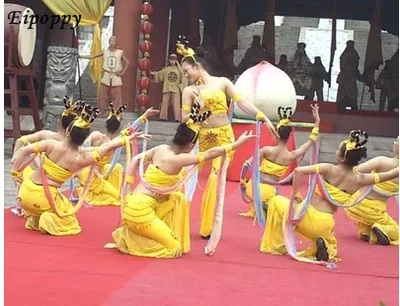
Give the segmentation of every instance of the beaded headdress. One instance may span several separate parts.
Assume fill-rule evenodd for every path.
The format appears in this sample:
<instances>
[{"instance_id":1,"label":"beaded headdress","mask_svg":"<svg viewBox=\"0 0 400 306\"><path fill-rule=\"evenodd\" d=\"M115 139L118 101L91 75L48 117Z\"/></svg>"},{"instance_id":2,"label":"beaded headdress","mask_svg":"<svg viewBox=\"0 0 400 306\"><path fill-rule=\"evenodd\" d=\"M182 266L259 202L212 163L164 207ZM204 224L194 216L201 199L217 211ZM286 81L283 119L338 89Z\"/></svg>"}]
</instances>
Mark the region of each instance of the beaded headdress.
<instances>
[{"instance_id":1,"label":"beaded headdress","mask_svg":"<svg viewBox=\"0 0 400 306\"><path fill-rule=\"evenodd\" d=\"M126 110L127 106L125 104L120 106L115 112L115 110L113 106L113 104L110 100L108 108L109 112L107 119L107 120L115 116L118 121L121 121L122 119L122 113Z\"/></svg>"},{"instance_id":2,"label":"beaded headdress","mask_svg":"<svg viewBox=\"0 0 400 306\"><path fill-rule=\"evenodd\" d=\"M63 98L64 102L65 109L62 113L61 116L66 116L73 115L77 116L79 113L84 107L84 102L82 101L76 101L74 104L68 95Z\"/></svg>"},{"instance_id":3,"label":"beaded headdress","mask_svg":"<svg viewBox=\"0 0 400 306\"><path fill-rule=\"evenodd\" d=\"M98 117L99 113L99 109L97 108L93 108L89 105L85 105L79 117L74 121L73 125L74 127L78 127L84 129L88 129L96 118Z\"/></svg>"},{"instance_id":4,"label":"beaded headdress","mask_svg":"<svg viewBox=\"0 0 400 306\"><path fill-rule=\"evenodd\" d=\"M347 152L353 150L361 148L368 142L368 135L366 131L358 130L351 130L349 134L349 138L343 142L345 145L345 149L344 156L346 156Z\"/></svg>"},{"instance_id":5,"label":"beaded headdress","mask_svg":"<svg viewBox=\"0 0 400 306\"><path fill-rule=\"evenodd\" d=\"M196 54L194 50L192 48L188 47L189 43L185 36L181 35L179 35L178 38L176 45L177 49L176 50L178 54L182 55L182 61L187 57L191 57L196 62L195 54Z\"/></svg>"},{"instance_id":6,"label":"beaded headdress","mask_svg":"<svg viewBox=\"0 0 400 306\"><path fill-rule=\"evenodd\" d=\"M190 130L191 129L196 135L197 136L200 130L202 123L206 122L206 120L210 117L212 113L211 111L207 111L202 113L200 113L200 105L198 102L194 102L192 106L190 116L186 123L186 124Z\"/></svg>"},{"instance_id":7,"label":"beaded headdress","mask_svg":"<svg viewBox=\"0 0 400 306\"><path fill-rule=\"evenodd\" d=\"M279 122L277 126L277 130L278 129L282 126L289 126L290 124L290 120L293 113L292 107L284 107L280 106L279 108L278 106L278 112Z\"/></svg>"}]
</instances>

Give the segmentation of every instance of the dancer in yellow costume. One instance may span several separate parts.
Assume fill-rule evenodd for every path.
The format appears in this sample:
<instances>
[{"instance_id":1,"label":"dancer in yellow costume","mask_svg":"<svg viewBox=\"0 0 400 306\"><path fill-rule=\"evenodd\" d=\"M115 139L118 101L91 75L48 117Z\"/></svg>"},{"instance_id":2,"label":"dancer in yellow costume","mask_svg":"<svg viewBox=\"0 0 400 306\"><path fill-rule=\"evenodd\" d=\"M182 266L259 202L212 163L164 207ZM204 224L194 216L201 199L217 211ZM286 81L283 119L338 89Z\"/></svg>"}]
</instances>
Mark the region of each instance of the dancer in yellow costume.
<instances>
[{"instance_id":1,"label":"dancer in yellow costume","mask_svg":"<svg viewBox=\"0 0 400 306\"><path fill-rule=\"evenodd\" d=\"M43 130L27 135L25 135L17 139L14 148L13 156L12 160L14 160L19 151L22 147L42 140L51 139L62 141L67 138L66 134L66 130L71 123L75 120L76 116L78 116L83 108L84 103L80 101L73 103L72 102L69 97L65 96L64 99L65 110L61 114L58 121L58 128L57 133L49 130ZM34 161L23 170L23 175L24 179L30 177L34 173L37 167ZM11 210L16 215L21 216L24 214L20 208L18 202L16 207Z\"/></svg>"},{"instance_id":2,"label":"dancer in yellow costume","mask_svg":"<svg viewBox=\"0 0 400 306\"><path fill-rule=\"evenodd\" d=\"M190 153L196 143L201 123L209 116L210 111L199 116L192 114L187 122L179 125L171 145L161 145L140 154L145 162L150 162L143 176L143 180L137 186L134 191L127 195L122 211L122 225L112 233L114 243L106 245L107 249L115 247L123 253L137 256L159 258L175 258L190 251L189 204L184 194L179 191L179 187L170 193L161 194L157 193L157 188L169 188L183 182L183 177L188 167L223 155L232 151L243 144L252 137L251 133L245 133L235 142L221 146L217 146L195 155ZM129 170L126 180L132 183L134 178L130 175L135 173L139 165L139 159L136 159Z\"/></svg>"},{"instance_id":3,"label":"dancer in yellow costume","mask_svg":"<svg viewBox=\"0 0 400 306\"><path fill-rule=\"evenodd\" d=\"M360 238L373 244L386 245L399 245L399 227L396 221L388 214L386 204L389 197L398 193L399 189L399 181L397 177L396 179L390 181L382 182L375 184L373 191L359 204L345 210L347 216L356 221L358 228L358 234ZM394 157L391 158L382 156L374 158L358 166L358 172L365 173L389 171L399 166L399 146L398 137L394 140L393 147Z\"/></svg>"},{"instance_id":4,"label":"dancer in yellow costume","mask_svg":"<svg viewBox=\"0 0 400 306\"><path fill-rule=\"evenodd\" d=\"M183 38L177 44L177 52L183 56L182 63L182 69L184 74L193 85L184 88L182 99L182 121L184 122L189 119L190 110L195 101L199 102L203 111L207 110L212 112L212 116L207 120L207 125L202 125L199 135L199 149L202 153L211 148L221 145L230 144L234 142L234 135L228 114L228 98L232 99L238 106L249 114L253 114L256 119L264 121L272 133L277 136L274 126L268 118L252 104L242 97L234 85L228 78L211 76L206 69L206 63L204 57L205 53L202 48L197 48L196 54L192 49L187 47L188 42ZM201 222L200 235L204 238L209 238L214 222L216 208L217 194L217 188L216 184L217 180L218 172L221 168L221 158L217 158L212 161L212 169L206 186L203 192L201 208ZM227 156L232 160L234 151Z\"/></svg>"},{"instance_id":5,"label":"dancer in yellow costume","mask_svg":"<svg viewBox=\"0 0 400 306\"><path fill-rule=\"evenodd\" d=\"M67 130L67 139L60 141L52 139L40 141L22 148L13 165L12 174L14 180L21 184L19 191L19 200L27 218L25 228L29 230L36 230L56 236L75 235L82 231L75 214L79 207L74 207L67 198L62 195L59 189L75 172L94 163L135 137L143 138L144 136L136 133L113 140L97 148L92 148L92 152L82 153L78 150L89 134L91 124L98 114L98 109L91 110L90 106L86 106L79 118L75 120ZM25 157L34 154L39 154L42 164L30 177L24 179L19 170Z\"/></svg>"},{"instance_id":6,"label":"dancer in yellow costume","mask_svg":"<svg viewBox=\"0 0 400 306\"><path fill-rule=\"evenodd\" d=\"M292 151L288 151L287 146L287 142L293 129L290 125L291 108L278 107L278 115L280 120L277 126L277 131L279 135L277 146L265 146L260 151L260 166L261 180L264 179L277 182L286 174L289 167L292 164L307 152L316 141L319 135L319 125L320 121L318 104L311 105L313 116L315 120L315 125L311 133L309 141L301 146L297 149ZM261 199L263 203L264 212L268 207L268 203L277 193L276 186L264 183L260 184ZM254 218L257 215L254 207L252 192L252 181L251 179L247 182L241 182L241 184L245 184L246 195L250 202L250 210L245 213L240 213L241 216Z\"/></svg>"},{"instance_id":7,"label":"dancer in yellow costume","mask_svg":"<svg viewBox=\"0 0 400 306\"><path fill-rule=\"evenodd\" d=\"M303 176L317 173L323 177L325 187L331 198L339 203L345 203L352 199L353 195L362 187L394 179L400 174L398 168L386 172L371 174L363 174L355 172L353 168L358 165L360 160L366 157L367 150L365 146L366 140L360 141L360 136L367 133L360 131L352 131L348 139L340 144L336 153L338 164L336 165L326 163L296 168L293 181L293 191L295 195L299 192ZM311 200L311 204L303 216L295 225L295 231L304 238L313 242L310 247L297 255L305 258L320 261L341 261L337 256L337 239L334 233L335 227L334 215L337 209L322 195L321 190L317 187ZM289 199L283 196L277 195L269 202L266 227L262 238L260 252L282 255L287 253L284 241L283 228L288 217ZM297 209L304 203L298 203Z\"/></svg>"},{"instance_id":8,"label":"dancer in yellow costume","mask_svg":"<svg viewBox=\"0 0 400 306\"><path fill-rule=\"evenodd\" d=\"M111 162L113 155L111 154L106 156L96 163L98 167L93 178L90 182L89 189L85 197L85 200L92 205L96 206L113 205L117 206L121 204L120 192L123 176L123 168L120 163L116 163L110 173ZM109 113L106 122L106 134L96 131L92 132L85 142L90 146L99 146L106 143L119 135L122 119L122 115L126 108L126 105L121 105L115 112L112 102L109 102ZM78 177L81 186L77 188L78 194L81 195L83 191L90 173L90 168L86 168L79 173ZM151 108L150 108L139 118L144 122L150 117L160 112Z\"/></svg>"}]
</instances>

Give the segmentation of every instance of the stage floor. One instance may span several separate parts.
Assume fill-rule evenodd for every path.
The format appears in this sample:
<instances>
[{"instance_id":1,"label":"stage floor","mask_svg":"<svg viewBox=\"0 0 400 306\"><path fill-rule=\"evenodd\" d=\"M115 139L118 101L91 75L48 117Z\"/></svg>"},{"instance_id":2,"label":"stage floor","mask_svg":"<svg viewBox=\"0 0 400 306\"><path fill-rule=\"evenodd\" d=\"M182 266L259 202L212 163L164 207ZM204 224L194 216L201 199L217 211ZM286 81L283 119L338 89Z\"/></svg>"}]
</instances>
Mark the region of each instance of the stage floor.
<instances>
[{"instance_id":1,"label":"stage floor","mask_svg":"<svg viewBox=\"0 0 400 306\"><path fill-rule=\"evenodd\" d=\"M351 305L378 306L380 300L387 305L399 305L399 248L394 246L388 247L370 245L358 239L355 225L340 211L336 217L339 256L343 261L336 270L297 262L286 256L277 256L262 254L258 250L263 229L253 226L253 219L240 217L238 213L247 210L246 204L241 201L237 183L227 182L226 200L223 235L216 253L211 257L204 256L203 251L206 241L198 237L201 188L196 192L191 211L192 248L189 254L175 260L160 260L132 257L103 247L107 242L111 242L111 234L119 220L119 207L108 207L84 208L78 213L83 232L77 236L55 237L25 230L24 219L12 216L10 209L5 209L5 305L21 306L28 304L32 306L63 305L130 305L258 305ZM388 205L390 214L398 219L398 204L393 198ZM283 186L280 192L288 196L291 187ZM206 177L202 175L199 185L204 186ZM298 244L305 246L305 241Z\"/></svg>"}]
</instances>

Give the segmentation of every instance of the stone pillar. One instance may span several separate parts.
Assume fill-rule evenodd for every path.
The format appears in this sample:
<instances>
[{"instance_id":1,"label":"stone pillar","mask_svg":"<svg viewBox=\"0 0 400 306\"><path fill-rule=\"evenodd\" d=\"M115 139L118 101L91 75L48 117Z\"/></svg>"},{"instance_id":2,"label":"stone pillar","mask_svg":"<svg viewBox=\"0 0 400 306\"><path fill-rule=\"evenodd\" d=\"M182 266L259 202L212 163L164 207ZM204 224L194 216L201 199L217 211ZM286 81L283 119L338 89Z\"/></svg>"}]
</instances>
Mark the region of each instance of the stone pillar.
<instances>
[{"instance_id":1,"label":"stone pillar","mask_svg":"<svg viewBox=\"0 0 400 306\"><path fill-rule=\"evenodd\" d=\"M68 28L64 29L55 29L50 32L50 45L47 49L46 77L44 93L44 105L43 128L46 129L56 130L58 117L63 111L65 109L63 101L64 96L70 96L74 101L75 84L78 50L73 44L73 30Z\"/></svg>"},{"instance_id":2,"label":"stone pillar","mask_svg":"<svg viewBox=\"0 0 400 306\"><path fill-rule=\"evenodd\" d=\"M157 71L166 65L166 56L168 40L169 15L170 5L170 0L153 0L151 2L154 9L152 14L150 17L150 22L154 25L153 29L151 33L151 39L153 46L150 59L152 64L152 70ZM152 83L149 92L149 99L150 97L149 105L157 109L160 107L162 99L162 83Z\"/></svg>"},{"instance_id":3,"label":"stone pillar","mask_svg":"<svg viewBox=\"0 0 400 306\"><path fill-rule=\"evenodd\" d=\"M138 47L139 43L140 25L140 7L143 1L139 0L114 0L115 5L113 33L117 38L117 47L123 51L130 64L123 77L122 98L123 103L127 105L127 111L134 112L136 95L137 66L139 49Z\"/></svg>"},{"instance_id":4,"label":"stone pillar","mask_svg":"<svg viewBox=\"0 0 400 306\"><path fill-rule=\"evenodd\" d=\"M272 64L276 64L275 53L275 0L267 0L266 3L265 15L264 19L265 23L263 33L263 37L262 41L266 48L267 55L268 57L268 61Z\"/></svg>"}]
</instances>

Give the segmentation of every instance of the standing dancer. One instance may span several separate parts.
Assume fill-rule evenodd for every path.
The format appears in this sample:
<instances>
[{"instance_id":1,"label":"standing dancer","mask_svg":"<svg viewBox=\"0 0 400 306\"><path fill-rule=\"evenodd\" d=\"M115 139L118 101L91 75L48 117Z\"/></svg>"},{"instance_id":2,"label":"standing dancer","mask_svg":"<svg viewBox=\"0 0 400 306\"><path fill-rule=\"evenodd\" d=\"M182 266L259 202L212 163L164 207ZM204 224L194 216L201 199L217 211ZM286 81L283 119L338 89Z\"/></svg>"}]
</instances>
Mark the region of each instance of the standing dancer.
<instances>
[{"instance_id":1,"label":"standing dancer","mask_svg":"<svg viewBox=\"0 0 400 306\"><path fill-rule=\"evenodd\" d=\"M287 173L288 167L300 158L304 157L305 154L312 146L316 142L319 135L319 125L320 121L318 104L312 105L311 106L313 116L315 120L315 125L312 130L309 141L301 146L297 149L292 151L288 151L287 146L287 142L292 132L293 128L290 124L290 118L292 114L292 110L290 107L286 108L282 107L278 107L278 115L280 120L277 126L277 130L279 137L277 145L273 146L265 146L259 151L260 159L260 165L259 169L261 176L261 181L259 188L261 195L261 200L265 212L267 209L269 200L277 194L277 190L276 185L280 183L284 177L288 180L291 175ZM251 179L246 183L245 178L241 178L242 192L250 206L250 210L245 213L240 213L241 216L254 218L256 214L252 192L253 188ZM251 163L252 158L243 165ZM271 184L266 182L271 180Z\"/></svg>"},{"instance_id":2,"label":"standing dancer","mask_svg":"<svg viewBox=\"0 0 400 306\"><path fill-rule=\"evenodd\" d=\"M82 231L75 213L82 207L83 199L75 207L58 189L76 172L96 162L116 149L134 138L142 138L148 136L135 133L130 135L115 139L97 148L93 148L93 152L80 154L79 149L89 134L91 125L98 114L98 109L92 109L86 105L79 118L75 120L67 130L67 139L60 141L52 139L40 141L22 148L15 160L12 170L12 175L15 181L21 184L18 197L27 217L25 228L29 230L35 230L57 236L72 235L77 234ZM20 169L23 165L24 158L31 154L38 154L40 162L38 169L29 177L24 180Z\"/></svg>"},{"instance_id":3,"label":"standing dancer","mask_svg":"<svg viewBox=\"0 0 400 306\"><path fill-rule=\"evenodd\" d=\"M123 169L122 165L113 160L113 154L105 156L97 162L98 168L95 172L94 178L90 181L87 194L85 200L92 205L97 206L112 205L119 206L121 202L120 195L120 190L122 185L123 173ZM92 132L85 142L90 146L96 147L104 144L112 140L120 134L121 121L122 121L122 115L126 108L126 105L122 105L115 111L112 102L109 102L109 113L106 122L106 134L96 131ZM78 176L80 185L77 189L79 195L82 194L91 170L87 168L80 172ZM149 107L139 119L139 121L144 122L150 117L160 112ZM119 157L115 151L114 157ZM123 135L126 131L121 132Z\"/></svg>"},{"instance_id":4,"label":"standing dancer","mask_svg":"<svg viewBox=\"0 0 400 306\"><path fill-rule=\"evenodd\" d=\"M193 172L197 164L216 158L232 151L246 142L254 136L247 133L242 134L236 142L222 146L218 146L197 154L190 154L197 140L202 122L210 116L212 112L199 113L200 106L195 103L189 119L179 125L171 145L160 145L144 152L134 158L127 171L126 182L133 183L133 177L136 173L138 166L141 180L134 190L128 194L121 209L122 225L112 233L114 243L107 244L105 248L116 248L123 253L142 257L165 258L175 258L190 251L189 207L187 199L184 194L179 191ZM145 172L143 164L150 162Z\"/></svg>"},{"instance_id":5,"label":"standing dancer","mask_svg":"<svg viewBox=\"0 0 400 306\"><path fill-rule=\"evenodd\" d=\"M183 56L182 63L182 68L183 72L190 82L194 84L185 88L182 97L182 122L189 120L191 107L195 101L199 102L202 110L212 111L212 115L207 121L207 125L202 125L199 134L199 148L200 152L204 152L209 149L217 146L231 144L234 142L234 135L228 114L228 97L234 101L237 105L247 113L254 115L255 119L266 123L270 131L278 137L273 125L269 119L252 104L245 100L228 78L211 76L206 69L206 63L204 59L205 54L203 48L198 48L196 54L193 49L187 47L188 43L183 36L177 44L177 52ZM221 176L226 177L226 169L233 157L233 150L223 157L226 164L222 163L222 158L217 158L212 160L212 169L206 186L203 192L201 208L201 220L200 235L204 238L209 239L214 226L221 227L221 221L223 210L224 186L225 182L221 185L217 187L217 178L221 173L222 169L225 169ZM221 194L221 201L217 207L217 194ZM218 216L218 223L214 222L216 216ZM217 230L216 236L220 234L220 230ZM214 252L210 249L210 253Z\"/></svg>"},{"instance_id":6,"label":"standing dancer","mask_svg":"<svg viewBox=\"0 0 400 306\"><path fill-rule=\"evenodd\" d=\"M399 193L399 181L397 177L396 179L375 184L373 189L369 195L356 206L349 208L345 210L347 216L356 222L358 227L358 234L360 238L373 244L386 245L399 245L399 227L397 223L387 212L387 199ZM397 137L393 143L393 151L394 157L391 158L382 156L374 158L358 166L357 170L361 173L365 173L389 171L399 166L399 143Z\"/></svg>"},{"instance_id":7,"label":"standing dancer","mask_svg":"<svg viewBox=\"0 0 400 306\"><path fill-rule=\"evenodd\" d=\"M83 109L84 103L80 101L73 103L68 96L64 97L64 102L65 110L62 112L58 121L58 131L54 132L49 130L43 130L27 135L25 135L17 139L14 149L12 161L13 162L22 147L39 141L48 139L52 139L60 141L67 139L66 130L79 114L82 109ZM30 177L34 173L37 168L36 162L31 162L23 171L23 178L25 179ZM18 216L22 216L23 212L18 202L16 207L11 209L12 213Z\"/></svg>"},{"instance_id":8,"label":"standing dancer","mask_svg":"<svg viewBox=\"0 0 400 306\"><path fill-rule=\"evenodd\" d=\"M351 131L348 139L340 144L336 153L338 165L324 163L296 168L293 181L293 190L291 200L283 196L276 196L269 202L266 226L260 247L260 252L282 255L288 252L295 259L303 262L328 265L327 261L341 261L337 256L337 240L334 233L335 227L334 215L338 207L347 208L360 202L369 192L373 184L393 179L399 176L399 168L385 172L370 174L359 174L353 168L358 165L360 160L366 157L367 151L366 144L368 137L364 131ZM303 175L311 175L309 191L305 200L296 204L294 195L299 192ZM312 246L300 253L296 253L295 232L312 242Z\"/></svg>"}]
</instances>

